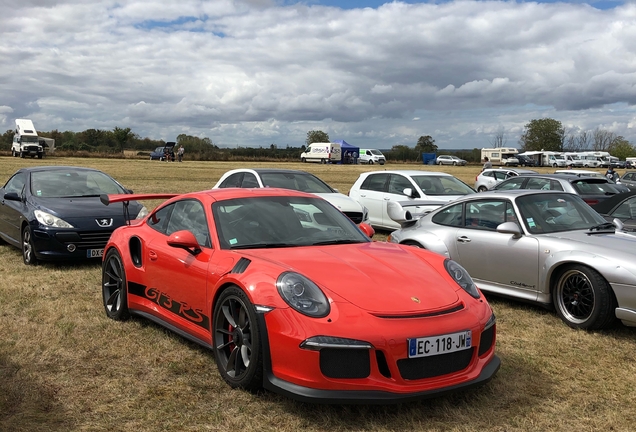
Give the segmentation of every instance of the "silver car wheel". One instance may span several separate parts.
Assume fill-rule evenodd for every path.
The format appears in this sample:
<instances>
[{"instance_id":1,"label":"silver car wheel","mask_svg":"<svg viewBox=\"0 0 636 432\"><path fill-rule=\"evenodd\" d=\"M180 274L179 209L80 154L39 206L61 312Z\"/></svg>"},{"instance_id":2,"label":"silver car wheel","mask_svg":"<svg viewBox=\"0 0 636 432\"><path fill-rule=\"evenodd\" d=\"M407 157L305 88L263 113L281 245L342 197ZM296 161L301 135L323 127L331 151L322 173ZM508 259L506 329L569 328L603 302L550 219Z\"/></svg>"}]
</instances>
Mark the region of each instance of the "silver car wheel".
<instances>
[{"instance_id":1,"label":"silver car wheel","mask_svg":"<svg viewBox=\"0 0 636 432\"><path fill-rule=\"evenodd\" d=\"M35 256L35 250L32 241L32 234L30 229L27 225L23 230L22 235L22 248L23 260L26 265L33 265L37 264L37 260Z\"/></svg>"},{"instance_id":2,"label":"silver car wheel","mask_svg":"<svg viewBox=\"0 0 636 432\"><path fill-rule=\"evenodd\" d=\"M571 327L590 330L603 328L611 324L615 319L616 300L607 281L595 270L581 265L572 265L563 270L558 276L553 291L553 300L557 313L561 319Z\"/></svg>"}]
</instances>

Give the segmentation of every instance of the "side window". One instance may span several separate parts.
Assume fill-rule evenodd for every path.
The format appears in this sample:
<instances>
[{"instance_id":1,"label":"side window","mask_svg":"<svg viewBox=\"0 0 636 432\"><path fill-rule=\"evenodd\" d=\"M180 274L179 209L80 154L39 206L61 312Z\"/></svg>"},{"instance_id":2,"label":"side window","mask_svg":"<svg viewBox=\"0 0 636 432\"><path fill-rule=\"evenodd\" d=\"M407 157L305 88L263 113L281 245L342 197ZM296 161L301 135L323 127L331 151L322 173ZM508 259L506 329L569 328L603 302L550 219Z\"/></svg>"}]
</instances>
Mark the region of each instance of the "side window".
<instances>
[{"instance_id":1,"label":"side window","mask_svg":"<svg viewBox=\"0 0 636 432\"><path fill-rule=\"evenodd\" d=\"M508 177L506 172L496 171L495 173L494 171L495 178L498 180L504 180Z\"/></svg>"},{"instance_id":2,"label":"side window","mask_svg":"<svg viewBox=\"0 0 636 432\"><path fill-rule=\"evenodd\" d=\"M153 229L161 233L166 234L167 227L167 223L172 212L174 208L175 204L171 204L164 207L153 213L149 218L147 224Z\"/></svg>"},{"instance_id":3,"label":"side window","mask_svg":"<svg viewBox=\"0 0 636 432\"><path fill-rule=\"evenodd\" d=\"M481 201L475 201L466 206L465 213L466 226L467 228L496 231L497 226L506 221L507 202L499 200L485 200Z\"/></svg>"},{"instance_id":4,"label":"side window","mask_svg":"<svg viewBox=\"0 0 636 432\"><path fill-rule=\"evenodd\" d=\"M442 225L449 226L462 227L462 204L458 204L447 208L439 212L432 217L432 222Z\"/></svg>"},{"instance_id":5,"label":"side window","mask_svg":"<svg viewBox=\"0 0 636 432\"><path fill-rule=\"evenodd\" d=\"M203 206L199 201L190 199L179 201L175 204L174 209L170 215L165 234L170 235L175 232L185 230L192 232L201 246L207 247L211 247L208 225Z\"/></svg>"},{"instance_id":6,"label":"side window","mask_svg":"<svg viewBox=\"0 0 636 432\"><path fill-rule=\"evenodd\" d=\"M530 178L527 183L526 188L526 189L543 190L550 190L551 184L551 183L550 179L538 178Z\"/></svg>"},{"instance_id":7,"label":"side window","mask_svg":"<svg viewBox=\"0 0 636 432\"><path fill-rule=\"evenodd\" d=\"M506 190L521 189L523 183L525 179L524 178L520 178L516 177L518 178L513 178L506 180L506 181L499 184L495 187L495 189L502 190Z\"/></svg>"},{"instance_id":8,"label":"side window","mask_svg":"<svg viewBox=\"0 0 636 432\"><path fill-rule=\"evenodd\" d=\"M220 184L219 188L241 187L241 183L243 176L244 173L240 172L231 175L227 178Z\"/></svg>"},{"instance_id":9,"label":"side window","mask_svg":"<svg viewBox=\"0 0 636 432\"><path fill-rule=\"evenodd\" d=\"M5 185L4 188L6 193L10 192L14 192L20 195L24 187L26 180L26 174L23 172L15 174Z\"/></svg>"},{"instance_id":10,"label":"side window","mask_svg":"<svg viewBox=\"0 0 636 432\"><path fill-rule=\"evenodd\" d=\"M385 186L389 175L382 173L380 174L372 174L367 177L362 184L360 188L364 190L369 190L383 192L385 191Z\"/></svg>"},{"instance_id":11,"label":"side window","mask_svg":"<svg viewBox=\"0 0 636 432\"><path fill-rule=\"evenodd\" d=\"M481 174L481 175L485 177L492 177L490 178L494 177L494 173L491 171L486 171Z\"/></svg>"},{"instance_id":12,"label":"side window","mask_svg":"<svg viewBox=\"0 0 636 432\"><path fill-rule=\"evenodd\" d=\"M631 173L626 173L623 177L624 180L633 180L633 174Z\"/></svg>"},{"instance_id":13,"label":"side window","mask_svg":"<svg viewBox=\"0 0 636 432\"><path fill-rule=\"evenodd\" d=\"M409 188L414 189L414 187L410 181L405 177L401 175L393 174L390 176L388 192L394 194L396 194L405 196L404 189Z\"/></svg>"},{"instance_id":14,"label":"side window","mask_svg":"<svg viewBox=\"0 0 636 432\"><path fill-rule=\"evenodd\" d=\"M259 186L256 176L252 173L246 172L243 178L242 185L240 185L244 188L258 188Z\"/></svg>"}]
</instances>

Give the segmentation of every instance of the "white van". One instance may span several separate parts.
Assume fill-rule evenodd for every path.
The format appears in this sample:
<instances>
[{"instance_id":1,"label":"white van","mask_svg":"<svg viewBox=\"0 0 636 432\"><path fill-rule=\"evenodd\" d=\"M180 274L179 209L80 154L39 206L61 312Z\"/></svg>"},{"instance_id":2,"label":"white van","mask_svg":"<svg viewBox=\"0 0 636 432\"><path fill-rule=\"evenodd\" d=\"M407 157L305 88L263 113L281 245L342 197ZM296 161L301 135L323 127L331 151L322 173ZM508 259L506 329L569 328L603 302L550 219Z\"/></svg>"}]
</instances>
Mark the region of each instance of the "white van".
<instances>
[{"instance_id":1,"label":"white van","mask_svg":"<svg viewBox=\"0 0 636 432\"><path fill-rule=\"evenodd\" d=\"M358 161L362 164L369 164L371 165L375 163L382 165L386 164L386 158L379 150L375 149L360 149L359 157Z\"/></svg>"},{"instance_id":2,"label":"white van","mask_svg":"<svg viewBox=\"0 0 636 432\"><path fill-rule=\"evenodd\" d=\"M341 145L338 143L312 143L307 147L305 152L301 153L300 157L302 162L317 162L325 164L328 163L336 163L341 161Z\"/></svg>"}]
</instances>

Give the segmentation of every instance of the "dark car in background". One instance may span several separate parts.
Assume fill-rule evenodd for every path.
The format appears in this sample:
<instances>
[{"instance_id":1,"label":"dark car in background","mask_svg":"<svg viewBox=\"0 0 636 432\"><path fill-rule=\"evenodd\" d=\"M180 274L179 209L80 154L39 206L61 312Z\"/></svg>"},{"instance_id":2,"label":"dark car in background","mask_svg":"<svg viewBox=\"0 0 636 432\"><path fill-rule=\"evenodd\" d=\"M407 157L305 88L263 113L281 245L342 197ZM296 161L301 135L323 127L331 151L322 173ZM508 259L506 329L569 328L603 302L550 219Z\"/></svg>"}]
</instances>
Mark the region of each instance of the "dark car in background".
<instances>
[{"instance_id":1,"label":"dark car in background","mask_svg":"<svg viewBox=\"0 0 636 432\"><path fill-rule=\"evenodd\" d=\"M616 184L612 181L604 177L583 177L566 174L526 174L515 177L509 178L495 185L491 190L504 190L525 189L562 191L579 195L588 205L593 205L605 200L616 194L629 191L629 188L620 184Z\"/></svg>"},{"instance_id":2,"label":"dark car in background","mask_svg":"<svg viewBox=\"0 0 636 432\"><path fill-rule=\"evenodd\" d=\"M595 210L609 222L611 222L615 219L619 219L623 224L623 230L632 232L636 231L636 190L632 190L632 191L615 195L591 207Z\"/></svg>"},{"instance_id":3,"label":"dark car in background","mask_svg":"<svg viewBox=\"0 0 636 432\"><path fill-rule=\"evenodd\" d=\"M61 260L101 258L106 244L115 228L125 225L128 220L144 216L147 212L146 208L135 200L107 207L100 202L100 194L127 194L132 193L108 175L98 170L87 168L67 166L39 166L19 169L0 190L0 238L10 244L22 250L24 263L28 265L36 264L38 260Z\"/></svg>"},{"instance_id":4,"label":"dark car in background","mask_svg":"<svg viewBox=\"0 0 636 432\"><path fill-rule=\"evenodd\" d=\"M164 161L166 156L166 153L170 154L171 152L174 153L174 148L176 144L175 142L168 142L165 146L161 146L156 148L153 152L150 153L150 160L155 160Z\"/></svg>"},{"instance_id":5,"label":"dark car in background","mask_svg":"<svg viewBox=\"0 0 636 432\"><path fill-rule=\"evenodd\" d=\"M519 163L518 165L520 166L524 166L528 167L529 166L533 167L538 165L537 161L527 156L518 154L515 156Z\"/></svg>"}]
</instances>

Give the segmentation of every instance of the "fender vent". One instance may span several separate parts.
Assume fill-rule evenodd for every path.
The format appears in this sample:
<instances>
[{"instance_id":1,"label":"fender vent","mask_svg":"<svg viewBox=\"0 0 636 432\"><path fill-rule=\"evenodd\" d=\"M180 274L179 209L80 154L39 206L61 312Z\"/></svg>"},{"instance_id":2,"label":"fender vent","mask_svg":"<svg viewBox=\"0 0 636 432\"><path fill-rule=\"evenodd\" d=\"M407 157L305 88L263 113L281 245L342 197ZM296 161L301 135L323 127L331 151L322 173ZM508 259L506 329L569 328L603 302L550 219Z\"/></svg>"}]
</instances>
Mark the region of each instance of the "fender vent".
<instances>
[{"instance_id":1,"label":"fender vent","mask_svg":"<svg viewBox=\"0 0 636 432\"><path fill-rule=\"evenodd\" d=\"M251 262L252 261L246 258L241 258L236 264L233 268L230 273L239 274L243 273L247 268Z\"/></svg>"}]
</instances>

